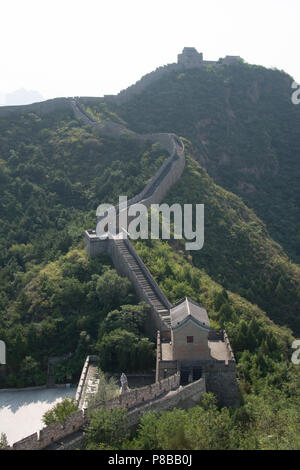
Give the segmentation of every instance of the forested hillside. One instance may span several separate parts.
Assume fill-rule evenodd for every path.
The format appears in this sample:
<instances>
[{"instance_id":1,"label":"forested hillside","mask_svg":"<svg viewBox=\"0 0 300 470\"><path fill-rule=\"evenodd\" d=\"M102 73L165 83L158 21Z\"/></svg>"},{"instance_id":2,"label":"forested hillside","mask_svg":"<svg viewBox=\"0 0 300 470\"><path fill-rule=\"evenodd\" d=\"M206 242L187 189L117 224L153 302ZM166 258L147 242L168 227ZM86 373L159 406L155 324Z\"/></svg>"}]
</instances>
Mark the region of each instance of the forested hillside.
<instances>
[{"instance_id":1,"label":"forested hillside","mask_svg":"<svg viewBox=\"0 0 300 470\"><path fill-rule=\"evenodd\" d=\"M178 72L169 72L159 80L151 84L141 93L122 105L109 103L109 107L125 121L129 127L139 132L173 132L190 140L194 146L196 158L218 184L241 197L266 224L272 237L281 244L294 261L300 262L300 191L299 187L300 171L299 157L300 153L300 108L291 102L293 79L284 72L247 64L238 64L222 67L206 67Z\"/></svg>"},{"instance_id":2,"label":"forested hillside","mask_svg":"<svg viewBox=\"0 0 300 470\"><path fill-rule=\"evenodd\" d=\"M136 241L136 249L171 303L187 295L206 306L213 327L226 329L236 358L242 404L238 411L218 410L211 396L199 407L187 412L175 411L159 415L146 415L133 439L123 436L116 442L91 439L90 447L99 447L155 449L224 448L286 448L299 446L299 371L291 361L291 342L300 332L300 284L299 251L300 231L299 192L300 110L290 102L291 78L281 72L243 64L223 67L212 67L168 73L125 104L118 105L113 101L80 101L95 119L122 122L136 132L174 132L183 138L185 145L186 167L181 178L168 194L163 202L205 204L205 240L203 250L188 253L184 249L184 241ZM86 354L100 354L103 371L151 370L154 366L154 339L146 336L143 328L149 307L139 304L129 281L117 275L106 255L89 259L83 247L83 231L95 227L95 208L102 202L117 203L119 195L133 196L142 189L168 155L157 144L142 143L128 136L113 140L101 137L75 120L69 106L40 115L30 108L0 118L0 338L7 342L7 379L0 378L0 387L36 385L45 383L48 357L71 355L56 367L56 381L77 380Z\"/></svg>"},{"instance_id":3,"label":"forested hillside","mask_svg":"<svg viewBox=\"0 0 300 470\"><path fill-rule=\"evenodd\" d=\"M260 307L278 324L290 326L296 334L300 334L300 269L298 265L292 263L280 245L273 241L266 226L256 215L253 211L246 206L240 198L215 184L205 171L193 158L191 146L186 142L185 150L188 157L186 169L178 184L168 193L167 203L187 203L196 204L200 201L205 205L205 241L202 250L190 252L195 266L203 268L214 279L220 283L223 287L239 294Z\"/></svg>"},{"instance_id":4,"label":"forested hillside","mask_svg":"<svg viewBox=\"0 0 300 470\"><path fill-rule=\"evenodd\" d=\"M137 301L127 280L122 294L122 281L111 267L111 260L92 262L82 250L83 230L94 227L96 206L101 203L117 203L119 195L133 196L141 190L166 158L167 153L155 144L142 143L125 136L118 140L98 139L89 129L81 127L73 117L72 112L68 108L41 116L30 112L16 113L0 119L0 248L0 338L7 343L8 368L6 386L21 386L45 383L48 356L60 356L77 351L58 379L63 381L69 374L75 381L87 352L96 352L95 343L111 330L102 330L100 338L97 331L106 314L126 304L136 305ZM143 323L140 318L138 331L127 326L137 345L136 336ZM153 345L149 345L150 363L153 358ZM102 278L106 295L98 288ZM115 282L119 289L112 287ZM148 346L143 343L146 352Z\"/></svg>"}]
</instances>

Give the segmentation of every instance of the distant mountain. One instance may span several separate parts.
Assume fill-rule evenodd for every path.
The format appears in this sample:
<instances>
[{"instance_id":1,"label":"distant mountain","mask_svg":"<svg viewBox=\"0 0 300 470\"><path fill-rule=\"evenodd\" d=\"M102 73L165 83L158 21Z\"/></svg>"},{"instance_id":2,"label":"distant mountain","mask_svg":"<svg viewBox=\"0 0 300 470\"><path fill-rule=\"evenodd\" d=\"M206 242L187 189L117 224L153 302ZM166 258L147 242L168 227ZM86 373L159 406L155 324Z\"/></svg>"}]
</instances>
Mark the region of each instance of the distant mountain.
<instances>
[{"instance_id":1,"label":"distant mountain","mask_svg":"<svg viewBox=\"0 0 300 470\"><path fill-rule=\"evenodd\" d=\"M39 102L44 100L43 96L37 91L31 90L27 90L23 88L14 91L10 93L0 93L0 105L8 106L17 105L25 105L34 103Z\"/></svg>"},{"instance_id":2,"label":"distant mountain","mask_svg":"<svg viewBox=\"0 0 300 470\"><path fill-rule=\"evenodd\" d=\"M141 90L138 81L137 86L139 94L131 96L130 100L119 104L118 100L107 100L107 106L127 123L128 127L138 132L173 132L190 140L194 146L196 158L217 184L238 195L265 222L272 237L282 245L292 259L299 264L300 258L300 194L299 190L300 170L300 107L291 102L293 78L283 72L243 63L213 66L166 72L157 80L150 81L148 85ZM100 104L94 106L95 111L101 108Z\"/></svg>"}]
</instances>

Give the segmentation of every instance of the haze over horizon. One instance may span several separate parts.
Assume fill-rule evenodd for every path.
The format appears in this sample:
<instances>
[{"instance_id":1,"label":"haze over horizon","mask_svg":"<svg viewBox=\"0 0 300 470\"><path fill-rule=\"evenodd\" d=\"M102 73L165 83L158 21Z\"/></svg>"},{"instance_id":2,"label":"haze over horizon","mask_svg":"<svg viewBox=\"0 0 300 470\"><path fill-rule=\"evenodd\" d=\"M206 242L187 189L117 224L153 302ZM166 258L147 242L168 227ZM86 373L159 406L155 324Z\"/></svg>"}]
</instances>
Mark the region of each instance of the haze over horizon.
<instances>
[{"instance_id":1,"label":"haze over horizon","mask_svg":"<svg viewBox=\"0 0 300 470\"><path fill-rule=\"evenodd\" d=\"M88 0L83 4L77 0L65 1L11 0L0 7L1 16L4 20L0 32L1 43L7 46L2 52L2 65L0 87L0 104L24 104L21 96L18 103L8 103L4 97L22 89L37 91L33 101L64 96L101 96L105 94L114 94L134 83L144 75L163 65L177 61L177 55L186 46L195 47L208 60L214 60L227 55L239 55L247 62L281 69L290 74L296 81L300 81L300 67L297 47L299 36L298 20L300 12L300 3L296 0L267 0L263 1L213 0L208 4L201 0L188 0L184 5L178 0L160 2L156 0L150 3L135 0L103 2Z\"/></svg>"}]
</instances>

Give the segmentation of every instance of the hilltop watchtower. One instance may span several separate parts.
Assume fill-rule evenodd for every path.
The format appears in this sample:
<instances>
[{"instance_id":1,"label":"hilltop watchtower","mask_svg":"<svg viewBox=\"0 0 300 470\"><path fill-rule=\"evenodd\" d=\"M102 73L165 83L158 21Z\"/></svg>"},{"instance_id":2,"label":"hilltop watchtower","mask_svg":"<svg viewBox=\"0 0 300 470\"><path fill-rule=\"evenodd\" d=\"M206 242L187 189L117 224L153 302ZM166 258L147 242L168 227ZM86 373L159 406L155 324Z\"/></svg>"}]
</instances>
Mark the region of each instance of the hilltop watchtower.
<instances>
[{"instance_id":1,"label":"hilltop watchtower","mask_svg":"<svg viewBox=\"0 0 300 470\"><path fill-rule=\"evenodd\" d=\"M193 47L184 47L184 48L181 54L178 54L178 64L182 65L186 68L190 68L197 67L203 64L203 53L198 53L198 51Z\"/></svg>"},{"instance_id":2,"label":"hilltop watchtower","mask_svg":"<svg viewBox=\"0 0 300 470\"><path fill-rule=\"evenodd\" d=\"M211 328L206 309L188 297L186 297L170 308L170 324L171 334L169 339L163 332L158 332L157 341L157 356L156 377L157 381L172 375L180 370L182 385L197 380L201 377L205 377L206 383L206 390L215 394L221 404L229 406L236 406L239 402L239 396L236 378L235 360L226 332L222 330L215 330Z\"/></svg>"}]
</instances>

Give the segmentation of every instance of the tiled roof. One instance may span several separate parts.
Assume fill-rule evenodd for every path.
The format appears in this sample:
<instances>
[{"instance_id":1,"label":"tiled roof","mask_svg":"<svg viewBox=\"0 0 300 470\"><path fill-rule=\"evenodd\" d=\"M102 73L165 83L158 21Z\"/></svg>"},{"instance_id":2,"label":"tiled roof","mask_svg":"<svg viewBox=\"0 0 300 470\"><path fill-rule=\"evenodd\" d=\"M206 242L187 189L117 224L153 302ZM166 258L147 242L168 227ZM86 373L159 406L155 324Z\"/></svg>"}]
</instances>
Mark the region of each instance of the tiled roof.
<instances>
[{"instance_id":1,"label":"tiled roof","mask_svg":"<svg viewBox=\"0 0 300 470\"><path fill-rule=\"evenodd\" d=\"M186 297L180 301L170 310L171 320L171 324L172 330L180 326L189 319L192 319L201 326L205 328L210 328L210 324L207 312L205 308L198 304L190 298Z\"/></svg>"}]
</instances>

